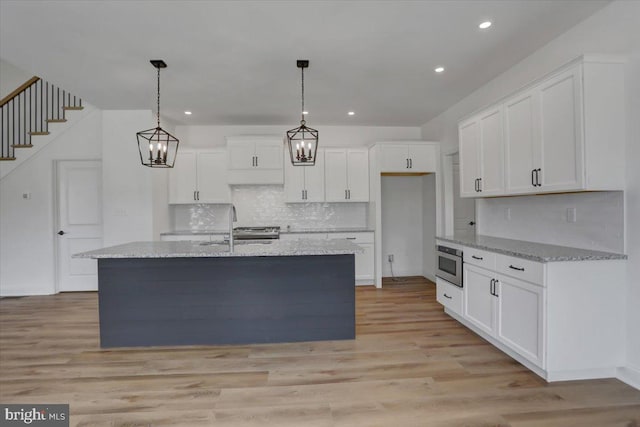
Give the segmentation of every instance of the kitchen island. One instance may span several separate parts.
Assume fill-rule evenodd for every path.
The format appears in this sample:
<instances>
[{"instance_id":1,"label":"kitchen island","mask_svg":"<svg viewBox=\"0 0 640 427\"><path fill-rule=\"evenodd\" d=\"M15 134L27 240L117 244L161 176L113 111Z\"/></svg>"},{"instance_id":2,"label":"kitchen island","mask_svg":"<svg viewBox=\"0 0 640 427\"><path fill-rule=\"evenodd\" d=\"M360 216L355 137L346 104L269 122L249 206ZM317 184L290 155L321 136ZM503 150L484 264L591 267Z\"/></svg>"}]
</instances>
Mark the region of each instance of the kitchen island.
<instances>
[{"instance_id":1,"label":"kitchen island","mask_svg":"<svg viewBox=\"0 0 640 427\"><path fill-rule=\"evenodd\" d=\"M355 339L355 278L354 255L360 248L347 240L332 240L322 241L301 239L294 241L243 242L230 251L228 245L186 241L168 242L135 242L82 253L74 256L98 259L100 333L101 347L160 346L263 343L348 339Z\"/></svg>"}]
</instances>

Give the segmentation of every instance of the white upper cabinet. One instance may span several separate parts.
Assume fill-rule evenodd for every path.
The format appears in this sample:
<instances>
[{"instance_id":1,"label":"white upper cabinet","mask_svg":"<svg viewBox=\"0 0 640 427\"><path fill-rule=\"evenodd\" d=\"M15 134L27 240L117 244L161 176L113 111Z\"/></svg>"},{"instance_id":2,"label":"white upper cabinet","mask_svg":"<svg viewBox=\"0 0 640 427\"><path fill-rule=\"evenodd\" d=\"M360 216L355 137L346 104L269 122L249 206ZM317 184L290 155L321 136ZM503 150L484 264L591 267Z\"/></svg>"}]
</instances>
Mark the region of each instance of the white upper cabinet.
<instances>
[{"instance_id":1,"label":"white upper cabinet","mask_svg":"<svg viewBox=\"0 0 640 427\"><path fill-rule=\"evenodd\" d=\"M173 168L170 172L169 179L169 204L216 203L230 203L231 197L227 179L227 155L225 150L187 151L181 150Z\"/></svg>"},{"instance_id":2,"label":"white upper cabinet","mask_svg":"<svg viewBox=\"0 0 640 427\"><path fill-rule=\"evenodd\" d=\"M505 164L506 174L506 193L514 194L531 192L534 187L535 171L537 165L535 157L537 154L538 128L534 125L538 111L536 107L538 101L536 92L531 90L510 99L504 105L505 123L505 142L506 160Z\"/></svg>"},{"instance_id":3,"label":"white upper cabinet","mask_svg":"<svg viewBox=\"0 0 640 427\"><path fill-rule=\"evenodd\" d=\"M544 191L563 191L580 189L584 188L582 121L581 77L580 68L576 67L543 82L539 89L539 101L540 121L537 125L540 131L538 148L539 152L535 155L538 165L537 185Z\"/></svg>"},{"instance_id":4,"label":"white upper cabinet","mask_svg":"<svg viewBox=\"0 0 640 427\"><path fill-rule=\"evenodd\" d=\"M369 202L369 190L368 149L325 149L325 194L327 202Z\"/></svg>"},{"instance_id":5,"label":"white upper cabinet","mask_svg":"<svg viewBox=\"0 0 640 427\"><path fill-rule=\"evenodd\" d=\"M461 197L475 197L480 194L485 195L498 195L504 192L504 156L502 108L491 108L461 124L459 136L460 140L460 173Z\"/></svg>"},{"instance_id":6,"label":"white upper cabinet","mask_svg":"<svg viewBox=\"0 0 640 427\"><path fill-rule=\"evenodd\" d=\"M275 136L239 136L237 137L227 137L227 141L229 180L229 184L283 184L283 143L282 138Z\"/></svg>"},{"instance_id":7,"label":"white upper cabinet","mask_svg":"<svg viewBox=\"0 0 640 427\"><path fill-rule=\"evenodd\" d=\"M580 191L623 190L625 186L624 155L625 133L624 86L624 68L621 62L611 58L585 57L577 60L490 108L459 123L461 170L461 196L471 197ZM486 115L491 109L504 112L502 121ZM480 158L474 166L473 158Z\"/></svg>"},{"instance_id":8,"label":"white upper cabinet","mask_svg":"<svg viewBox=\"0 0 640 427\"><path fill-rule=\"evenodd\" d=\"M381 154L380 172L385 173L399 173L412 172L419 173L436 172L437 156L435 148L433 146L421 144L407 144L399 143L397 144L386 144L381 146L380 150Z\"/></svg>"},{"instance_id":9,"label":"white upper cabinet","mask_svg":"<svg viewBox=\"0 0 640 427\"><path fill-rule=\"evenodd\" d=\"M480 156L481 173L479 187L483 195L498 195L504 193L504 148L502 112L502 108L490 109L480 117L480 127L481 131L480 138L481 145Z\"/></svg>"},{"instance_id":10,"label":"white upper cabinet","mask_svg":"<svg viewBox=\"0 0 640 427\"><path fill-rule=\"evenodd\" d=\"M459 128L459 141L460 183L460 197L475 197L479 191L478 183L481 174L480 165L480 124L478 118L473 118L461 124Z\"/></svg>"},{"instance_id":11,"label":"white upper cabinet","mask_svg":"<svg viewBox=\"0 0 640 427\"><path fill-rule=\"evenodd\" d=\"M316 161L314 166L293 166L290 161L290 156L288 152L284 152L285 176L285 180L284 184L286 203L325 202L325 180L324 157L324 151L319 149L316 155Z\"/></svg>"}]
</instances>

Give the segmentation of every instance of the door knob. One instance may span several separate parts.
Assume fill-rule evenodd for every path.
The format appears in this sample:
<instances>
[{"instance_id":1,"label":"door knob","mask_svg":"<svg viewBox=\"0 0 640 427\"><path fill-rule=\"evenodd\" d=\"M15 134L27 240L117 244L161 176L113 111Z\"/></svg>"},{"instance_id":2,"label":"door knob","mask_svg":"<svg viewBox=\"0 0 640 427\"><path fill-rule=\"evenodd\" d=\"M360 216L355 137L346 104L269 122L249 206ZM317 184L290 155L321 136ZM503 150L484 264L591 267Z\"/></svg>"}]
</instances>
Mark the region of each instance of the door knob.
<instances>
[{"instance_id":1,"label":"door knob","mask_svg":"<svg viewBox=\"0 0 640 427\"><path fill-rule=\"evenodd\" d=\"M65 234L65 232L61 230L57 233L57 234L61 236Z\"/></svg>"}]
</instances>

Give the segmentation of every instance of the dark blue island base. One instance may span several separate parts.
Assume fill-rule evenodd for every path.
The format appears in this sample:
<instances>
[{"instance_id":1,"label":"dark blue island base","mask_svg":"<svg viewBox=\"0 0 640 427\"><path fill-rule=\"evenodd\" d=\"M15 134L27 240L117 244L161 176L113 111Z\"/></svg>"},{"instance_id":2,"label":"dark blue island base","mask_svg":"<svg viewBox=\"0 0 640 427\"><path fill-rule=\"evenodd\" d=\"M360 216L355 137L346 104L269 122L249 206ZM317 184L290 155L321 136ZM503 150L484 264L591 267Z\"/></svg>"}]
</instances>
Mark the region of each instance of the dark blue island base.
<instances>
[{"instance_id":1,"label":"dark blue island base","mask_svg":"<svg viewBox=\"0 0 640 427\"><path fill-rule=\"evenodd\" d=\"M354 254L341 255L239 257L183 258L106 258L98 260L100 330L101 348L121 347L235 344L355 339L355 277Z\"/></svg>"}]
</instances>

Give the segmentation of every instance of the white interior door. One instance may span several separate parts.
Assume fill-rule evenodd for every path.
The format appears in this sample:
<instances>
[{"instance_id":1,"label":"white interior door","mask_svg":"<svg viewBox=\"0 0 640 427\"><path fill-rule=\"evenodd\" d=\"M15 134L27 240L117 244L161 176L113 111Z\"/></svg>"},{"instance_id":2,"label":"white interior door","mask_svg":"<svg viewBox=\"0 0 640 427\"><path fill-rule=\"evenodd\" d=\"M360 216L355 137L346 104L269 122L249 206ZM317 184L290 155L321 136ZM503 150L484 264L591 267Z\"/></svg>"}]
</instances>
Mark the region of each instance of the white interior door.
<instances>
[{"instance_id":1,"label":"white interior door","mask_svg":"<svg viewBox=\"0 0 640 427\"><path fill-rule=\"evenodd\" d=\"M102 244L102 190L101 186L102 174L100 161L57 161L57 216L58 224L57 247L57 259L58 291L89 291L98 289L97 270L97 261L93 259L72 259L73 254L100 248Z\"/></svg>"},{"instance_id":2,"label":"white interior door","mask_svg":"<svg viewBox=\"0 0 640 427\"><path fill-rule=\"evenodd\" d=\"M453 172L453 196L454 230L454 234L475 234L475 199L460 197L459 170L457 155L454 157Z\"/></svg>"}]
</instances>

